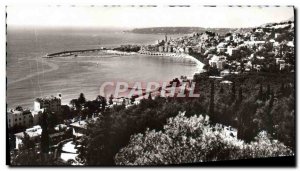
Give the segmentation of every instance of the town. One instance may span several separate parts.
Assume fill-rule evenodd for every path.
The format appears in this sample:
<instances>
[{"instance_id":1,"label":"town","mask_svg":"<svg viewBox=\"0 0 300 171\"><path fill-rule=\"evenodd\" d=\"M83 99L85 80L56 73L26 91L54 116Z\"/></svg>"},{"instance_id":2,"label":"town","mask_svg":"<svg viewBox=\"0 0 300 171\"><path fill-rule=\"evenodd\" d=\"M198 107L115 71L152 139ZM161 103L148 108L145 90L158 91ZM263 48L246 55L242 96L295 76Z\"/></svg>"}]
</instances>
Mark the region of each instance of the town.
<instances>
[{"instance_id":1,"label":"town","mask_svg":"<svg viewBox=\"0 0 300 171\"><path fill-rule=\"evenodd\" d=\"M145 46L141 46L139 53L146 54L158 54L154 52L162 53L159 55L165 55L166 53L183 54L188 54L196 58L206 65L204 69L208 70L214 68L218 70L214 75L221 76L232 74L236 74L244 72L257 71L274 71L279 70L283 72L294 72L294 36L293 32L294 28L294 23L290 21L289 22L277 23L267 25L255 28L248 32L244 32L238 29L230 33L222 35L208 31L201 33L192 33L191 35L175 39L168 38L166 34L165 40L158 40L157 44Z\"/></svg>"},{"instance_id":2,"label":"town","mask_svg":"<svg viewBox=\"0 0 300 171\"><path fill-rule=\"evenodd\" d=\"M171 57L177 56L184 60L195 63L200 62L204 64L203 72L195 73L194 78L186 78L184 77L173 79L180 84L194 80L199 83L205 79L202 78L208 75L206 91L209 87L212 95L217 87L224 90L227 86L228 91L235 91L235 82L230 78L242 76L246 74L271 72L274 73L295 73L294 24L293 20L286 22L269 24L246 31L238 29L232 32L223 35L209 31L201 33L195 33L182 37L174 39L166 35L164 40L160 40L156 43L151 45L126 45L113 49L118 51L135 52L142 55L151 55ZM88 133L87 131L89 124L97 122L105 117L103 116L106 110L115 110L119 111L134 106L143 105L143 98L115 98L112 96L107 99L104 97L95 95L95 100L90 101L84 98L84 94L80 94L78 98L70 101L70 104L61 104L62 93L55 96L40 98L36 98L33 103L33 109L24 109L20 106L16 106L15 109L8 109L7 114L7 124L9 135L10 155L16 157L19 150L31 148L35 148L36 153L47 152L46 158L55 160L59 164L69 164L78 165L83 164L78 161L79 152L83 147L83 137ZM228 134L236 138L244 137L239 135L240 125L236 124L232 124L234 119L226 121L226 119L222 120L227 125L233 125L225 128L229 130ZM209 114L214 113L214 106L211 107L211 101L216 100L210 97L209 104ZM266 100L274 96L271 91L268 84L268 90ZM146 96L151 99L159 99L160 97L150 93ZM242 88L240 88L238 101L242 99ZM211 118L218 122L222 119L211 116ZM289 89L290 85L284 85L282 89ZM219 82L211 84L211 80ZM200 93L200 99L205 97ZM209 95L204 94L209 100ZM45 145L50 149L45 149Z\"/></svg>"}]
</instances>

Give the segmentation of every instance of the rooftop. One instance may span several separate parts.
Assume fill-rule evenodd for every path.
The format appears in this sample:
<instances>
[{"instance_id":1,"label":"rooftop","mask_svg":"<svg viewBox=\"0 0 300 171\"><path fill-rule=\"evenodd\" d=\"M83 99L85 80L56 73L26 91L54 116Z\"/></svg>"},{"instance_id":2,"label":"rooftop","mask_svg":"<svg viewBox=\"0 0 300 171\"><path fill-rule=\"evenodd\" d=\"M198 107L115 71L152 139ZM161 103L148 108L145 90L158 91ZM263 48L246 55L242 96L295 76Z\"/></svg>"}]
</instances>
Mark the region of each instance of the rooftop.
<instances>
[{"instance_id":1,"label":"rooftop","mask_svg":"<svg viewBox=\"0 0 300 171\"><path fill-rule=\"evenodd\" d=\"M29 136L30 138L37 137L41 135L42 131L41 127L38 125L31 128L25 130L27 131L25 131ZM24 132L19 132L21 133L17 133L14 135L18 138L24 138Z\"/></svg>"},{"instance_id":2,"label":"rooftop","mask_svg":"<svg viewBox=\"0 0 300 171\"><path fill-rule=\"evenodd\" d=\"M61 100L59 97L51 96L50 97L38 98L35 99L35 101L40 102L45 101L49 101L49 102L54 100L58 100L56 101Z\"/></svg>"},{"instance_id":3,"label":"rooftop","mask_svg":"<svg viewBox=\"0 0 300 171\"><path fill-rule=\"evenodd\" d=\"M31 114L31 111L27 109L21 110L21 111L13 109L9 109L7 112L7 114L23 115L30 114Z\"/></svg>"},{"instance_id":4,"label":"rooftop","mask_svg":"<svg viewBox=\"0 0 300 171\"><path fill-rule=\"evenodd\" d=\"M70 125L70 126L80 128L87 129L87 122L83 120L84 121L78 121L71 124Z\"/></svg>"}]
</instances>

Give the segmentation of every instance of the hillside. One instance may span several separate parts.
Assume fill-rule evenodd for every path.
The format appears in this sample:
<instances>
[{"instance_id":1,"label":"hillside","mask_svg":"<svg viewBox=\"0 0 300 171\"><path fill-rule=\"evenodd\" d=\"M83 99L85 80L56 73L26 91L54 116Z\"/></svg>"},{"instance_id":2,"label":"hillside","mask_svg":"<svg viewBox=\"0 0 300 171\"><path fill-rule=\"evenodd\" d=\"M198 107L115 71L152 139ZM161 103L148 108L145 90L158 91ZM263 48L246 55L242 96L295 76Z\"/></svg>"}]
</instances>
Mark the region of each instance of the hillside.
<instances>
[{"instance_id":1,"label":"hillside","mask_svg":"<svg viewBox=\"0 0 300 171\"><path fill-rule=\"evenodd\" d=\"M132 30L126 31L127 32L142 34L188 34L196 32L201 32L210 31L215 32L220 34L224 34L237 30L236 28L212 28L194 27L152 27L150 28L136 28Z\"/></svg>"}]
</instances>

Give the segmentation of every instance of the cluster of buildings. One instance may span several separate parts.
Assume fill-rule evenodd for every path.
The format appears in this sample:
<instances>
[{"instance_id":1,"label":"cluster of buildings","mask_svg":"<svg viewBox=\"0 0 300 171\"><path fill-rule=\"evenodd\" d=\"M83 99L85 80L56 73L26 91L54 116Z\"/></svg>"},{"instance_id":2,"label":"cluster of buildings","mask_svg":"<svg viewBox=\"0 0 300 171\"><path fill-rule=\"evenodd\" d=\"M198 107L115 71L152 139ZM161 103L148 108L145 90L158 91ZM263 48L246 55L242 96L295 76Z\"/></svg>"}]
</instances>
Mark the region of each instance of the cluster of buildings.
<instances>
[{"instance_id":1,"label":"cluster of buildings","mask_svg":"<svg viewBox=\"0 0 300 171\"><path fill-rule=\"evenodd\" d=\"M11 129L13 132L15 128L21 128L25 129L24 131L17 133L14 134L16 139L15 142L16 143L15 148L18 149L22 144L22 140L26 134L28 135L30 139L35 140L36 140L41 136L42 130L41 126L40 125L42 117L42 113L46 110L52 113L53 114L57 115L61 114L61 94L58 94L57 98L53 96L44 98L35 98L34 103L33 110L25 109L20 108L22 107L18 107L15 109L9 109L7 112L7 119L8 129ZM63 125L58 125L56 129L64 127ZM52 138L53 138L59 135L58 134L54 134L53 133Z\"/></svg>"},{"instance_id":2,"label":"cluster of buildings","mask_svg":"<svg viewBox=\"0 0 300 171\"><path fill-rule=\"evenodd\" d=\"M60 115L62 110L61 98L61 94L58 94L57 98L53 96L44 98L35 98L34 103L33 110L23 109L20 106L15 109L10 109L7 113L7 118L8 128L13 131L17 127L21 127L25 129L20 132L14 133L14 139L13 143L10 143L11 149L18 150L24 146L23 142L25 137L29 138L33 142L36 149L40 149L41 136L43 130L41 126L42 113L46 110L55 115ZM74 119L71 121L66 123L62 123L55 125L53 129L49 130L48 129L49 135L51 153L52 157L64 159L62 160L66 162L70 159L74 159L78 155L77 150L79 147L77 141L86 133L87 127L88 122L93 122L99 118L93 114L93 116L84 120L78 119ZM62 148L58 146L61 144Z\"/></svg>"},{"instance_id":3,"label":"cluster of buildings","mask_svg":"<svg viewBox=\"0 0 300 171\"><path fill-rule=\"evenodd\" d=\"M158 39L157 44L151 45L141 46L140 53L147 52L153 52L170 53L184 53L188 54L190 52L191 48L190 46L177 46L176 39L173 39L169 38L169 40L166 34L164 40L159 40Z\"/></svg>"},{"instance_id":4,"label":"cluster of buildings","mask_svg":"<svg viewBox=\"0 0 300 171\"><path fill-rule=\"evenodd\" d=\"M218 42L216 46L209 46L205 51L202 56L210 67L217 68L220 72L220 77L232 73L236 73L265 70L266 71L271 70L272 65L278 71L286 70L290 72L294 72L294 37L292 36L294 32L294 26L291 22L289 23L278 24L263 26L265 27L256 28L251 31L244 33L235 32L227 34Z\"/></svg>"},{"instance_id":5,"label":"cluster of buildings","mask_svg":"<svg viewBox=\"0 0 300 171\"><path fill-rule=\"evenodd\" d=\"M38 125L40 121L42 112L44 112L44 110L47 110L55 114L60 114L62 105L61 104L61 94L58 94L57 98L53 96L44 98L36 98L34 101L34 105L33 110L25 109L19 108L21 109L9 109L7 112L7 118L8 128L12 128L16 126L28 128L35 125Z\"/></svg>"},{"instance_id":6,"label":"cluster of buildings","mask_svg":"<svg viewBox=\"0 0 300 171\"><path fill-rule=\"evenodd\" d=\"M217 68L222 75L245 72L267 70L273 67L280 71L285 70L292 72L294 71L294 22L288 21L290 22L276 23L267 25L252 29L238 29L233 32L222 35L220 34L207 31L203 33L193 33L190 35L174 39L168 38L166 35L164 40L160 40L155 44L151 45L141 46L140 53L145 54L188 54L194 57L213 68Z\"/></svg>"}]
</instances>

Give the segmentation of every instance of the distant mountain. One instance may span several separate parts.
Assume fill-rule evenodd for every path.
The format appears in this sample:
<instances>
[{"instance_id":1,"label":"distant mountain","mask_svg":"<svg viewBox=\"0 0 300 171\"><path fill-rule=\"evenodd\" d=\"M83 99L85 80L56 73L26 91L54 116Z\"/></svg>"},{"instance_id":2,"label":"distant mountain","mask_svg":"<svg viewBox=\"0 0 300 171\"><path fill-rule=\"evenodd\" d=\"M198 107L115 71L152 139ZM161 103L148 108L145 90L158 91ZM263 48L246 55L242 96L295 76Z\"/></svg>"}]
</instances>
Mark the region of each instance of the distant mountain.
<instances>
[{"instance_id":1,"label":"distant mountain","mask_svg":"<svg viewBox=\"0 0 300 171\"><path fill-rule=\"evenodd\" d=\"M260 25L260 27L264 27L268 25L276 24L277 23L277 24L284 23L291 21L294 22L294 16L291 17L285 20L280 21L282 22L273 22L267 23Z\"/></svg>"},{"instance_id":2,"label":"distant mountain","mask_svg":"<svg viewBox=\"0 0 300 171\"><path fill-rule=\"evenodd\" d=\"M201 32L210 31L215 32L221 34L225 34L229 32L232 32L238 29L234 28L212 28L194 27L151 27L149 28L137 28L132 30L126 31L124 32L128 32L142 34L188 34L196 32L201 33Z\"/></svg>"}]
</instances>

